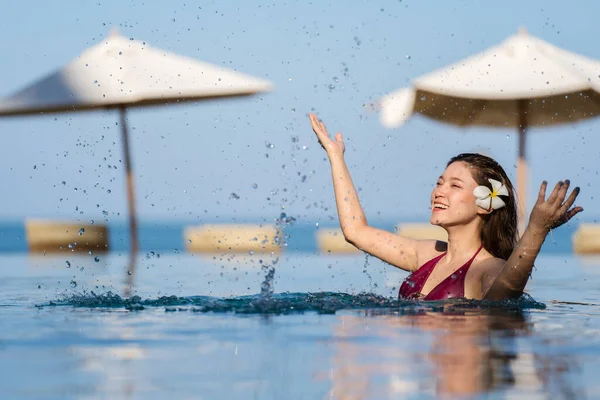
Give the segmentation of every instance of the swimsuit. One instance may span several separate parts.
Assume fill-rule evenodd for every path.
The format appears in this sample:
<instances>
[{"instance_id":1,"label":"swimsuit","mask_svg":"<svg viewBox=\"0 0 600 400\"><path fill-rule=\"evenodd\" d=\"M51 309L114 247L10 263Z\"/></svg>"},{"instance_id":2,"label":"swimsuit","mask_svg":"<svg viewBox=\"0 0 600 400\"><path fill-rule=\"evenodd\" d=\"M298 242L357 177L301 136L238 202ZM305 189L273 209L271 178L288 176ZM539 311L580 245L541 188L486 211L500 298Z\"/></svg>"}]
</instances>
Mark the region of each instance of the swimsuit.
<instances>
[{"instance_id":1,"label":"swimsuit","mask_svg":"<svg viewBox=\"0 0 600 400\"><path fill-rule=\"evenodd\" d=\"M423 300L441 300L451 298L459 298L464 297L464 283L467 272L473 261L483 246L481 246L470 260L449 276L443 280L424 297ZM406 278L399 289L399 299L417 299L422 297L421 291L431 273L439 261L447 253L443 253L438 256L428 261Z\"/></svg>"}]
</instances>

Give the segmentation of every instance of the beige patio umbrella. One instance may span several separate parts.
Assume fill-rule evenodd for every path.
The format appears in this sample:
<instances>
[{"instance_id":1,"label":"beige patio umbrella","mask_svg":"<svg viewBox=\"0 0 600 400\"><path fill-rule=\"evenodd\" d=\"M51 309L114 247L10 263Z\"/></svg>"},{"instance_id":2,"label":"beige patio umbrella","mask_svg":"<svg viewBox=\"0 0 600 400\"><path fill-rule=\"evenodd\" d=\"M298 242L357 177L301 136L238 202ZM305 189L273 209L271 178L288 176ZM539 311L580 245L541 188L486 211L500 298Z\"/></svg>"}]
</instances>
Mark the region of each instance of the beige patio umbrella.
<instances>
[{"instance_id":1,"label":"beige patio umbrella","mask_svg":"<svg viewBox=\"0 0 600 400\"><path fill-rule=\"evenodd\" d=\"M410 87L398 90L384 97L378 105L380 112L380 121L387 128L399 127L411 116L417 113L438 121L460 126L470 125L518 129L517 195L519 200L520 228L524 226L526 212L527 170L527 132L529 127L540 127L568 123L597 116L600 112L600 62L559 48L528 34L522 28L519 33L508 38L503 43L456 63L415 79Z\"/></svg>"},{"instance_id":2,"label":"beige patio umbrella","mask_svg":"<svg viewBox=\"0 0 600 400\"><path fill-rule=\"evenodd\" d=\"M122 133L129 215L131 253L134 257L138 250L137 228L133 177L125 112L127 107L132 107L250 95L271 90L271 84L267 81L151 47L144 42L125 38L114 31L109 37L85 51L64 67L0 101L0 116L38 115L47 113L118 108Z\"/></svg>"}]
</instances>

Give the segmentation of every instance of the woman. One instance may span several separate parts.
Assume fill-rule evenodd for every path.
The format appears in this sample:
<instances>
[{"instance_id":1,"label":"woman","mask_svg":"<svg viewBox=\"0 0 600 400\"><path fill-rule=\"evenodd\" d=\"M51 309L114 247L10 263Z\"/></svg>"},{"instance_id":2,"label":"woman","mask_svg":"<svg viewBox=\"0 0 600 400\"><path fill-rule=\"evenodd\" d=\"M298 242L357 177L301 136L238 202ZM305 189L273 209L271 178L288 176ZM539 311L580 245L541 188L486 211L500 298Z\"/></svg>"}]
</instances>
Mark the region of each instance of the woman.
<instances>
[{"instance_id":1,"label":"woman","mask_svg":"<svg viewBox=\"0 0 600 400\"><path fill-rule=\"evenodd\" d=\"M576 187L565 201L570 184L568 180L557 183L550 195L546 198L547 182L543 181L526 229L518 241L516 201L512 184L501 166L491 158L478 154L462 154L451 159L431 195L431 223L445 229L448 234L448 243L432 240L415 240L369 226L365 217L343 156L345 149L341 133L337 133L334 140L330 138L323 123L311 112L310 121L319 141L327 153L331 166L337 208L341 227L346 240L357 248L401 269L411 272L400 288L399 298L421 298L425 300L437 300L459 297L495 300L520 297L531 274L535 259L549 231L567 222L583 209L579 207L571 208L580 191Z\"/></svg>"}]
</instances>

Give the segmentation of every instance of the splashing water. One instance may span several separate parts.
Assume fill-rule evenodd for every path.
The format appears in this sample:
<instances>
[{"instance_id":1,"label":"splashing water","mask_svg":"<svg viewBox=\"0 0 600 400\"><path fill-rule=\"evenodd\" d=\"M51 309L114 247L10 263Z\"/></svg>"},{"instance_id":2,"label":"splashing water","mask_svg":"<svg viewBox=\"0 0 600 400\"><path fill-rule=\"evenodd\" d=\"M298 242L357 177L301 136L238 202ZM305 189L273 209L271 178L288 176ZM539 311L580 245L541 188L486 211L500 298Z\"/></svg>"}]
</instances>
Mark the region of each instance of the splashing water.
<instances>
[{"instance_id":1,"label":"splashing water","mask_svg":"<svg viewBox=\"0 0 600 400\"><path fill-rule=\"evenodd\" d=\"M39 308L65 306L91 308L122 308L132 311L139 311L149 307L164 307L165 312L183 312L253 314L286 314L312 312L320 314L333 314L340 310L367 310L371 313L386 309L401 314L411 314L429 312L468 312L474 310L491 310L499 308L510 311L518 311L528 309L546 309L545 305L536 301L525 293L517 300L506 300L497 302L456 299L441 301L426 301L400 300L369 293L362 293L355 295L344 293L323 292L311 293L285 293L273 294L266 299L258 295L227 298L219 298L207 296L191 296L187 297L163 296L156 299L142 299L138 296L124 298L111 292L98 295L92 291L70 295L58 300L35 306Z\"/></svg>"},{"instance_id":2,"label":"splashing water","mask_svg":"<svg viewBox=\"0 0 600 400\"><path fill-rule=\"evenodd\" d=\"M280 258L276 257L270 266L265 264L262 267L263 272L265 272L265 276L264 280L261 284L261 289L259 297L262 301L270 299L274 292L274 285L273 283L276 271L274 266L276 265ZM274 241L279 248L287 247L287 239L289 239L290 235L285 233L285 228L292 225L297 220L293 217L289 216L282 212L279 217L275 219L276 235ZM274 256L274 253L270 254Z\"/></svg>"},{"instance_id":3,"label":"splashing water","mask_svg":"<svg viewBox=\"0 0 600 400\"><path fill-rule=\"evenodd\" d=\"M263 267L263 271L267 271L264 281L261 283L261 287L260 298L263 300L271 298L274 292L274 288L273 281L275 273L275 267Z\"/></svg>"},{"instance_id":4,"label":"splashing water","mask_svg":"<svg viewBox=\"0 0 600 400\"><path fill-rule=\"evenodd\" d=\"M374 291L374 287L377 287L377 284L373 285L373 280L371 275L368 271L367 268L369 265L369 254L365 254L365 260L362 273L363 272L368 278L370 291L372 292Z\"/></svg>"}]
</instances>

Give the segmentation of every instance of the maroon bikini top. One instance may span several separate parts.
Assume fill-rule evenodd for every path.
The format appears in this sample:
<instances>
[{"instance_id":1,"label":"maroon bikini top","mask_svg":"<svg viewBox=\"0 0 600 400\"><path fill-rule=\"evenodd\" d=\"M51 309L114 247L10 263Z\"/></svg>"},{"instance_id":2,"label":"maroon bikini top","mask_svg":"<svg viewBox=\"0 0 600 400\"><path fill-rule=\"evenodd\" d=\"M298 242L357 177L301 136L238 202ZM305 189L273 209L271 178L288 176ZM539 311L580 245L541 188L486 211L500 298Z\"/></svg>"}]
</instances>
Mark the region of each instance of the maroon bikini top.
<instances>
[{"instance_id":1,"label":"maroon bikini top","mask_svg":"<svg viewBox=\"0 0 600 400\"><path fill-rule=\"evenodd\" d=\"M459 298L464 297L464 281L468 270L477 255L483 247L482 245L470 260L449 276L443 280L426 295L422 300L441 300L451 298ZM422 299L421 291L431 273L439 261L446 253L443 253L438 256L428 261L406 278L399 289L399 299Z\"/></svg>"}]
</instances>

